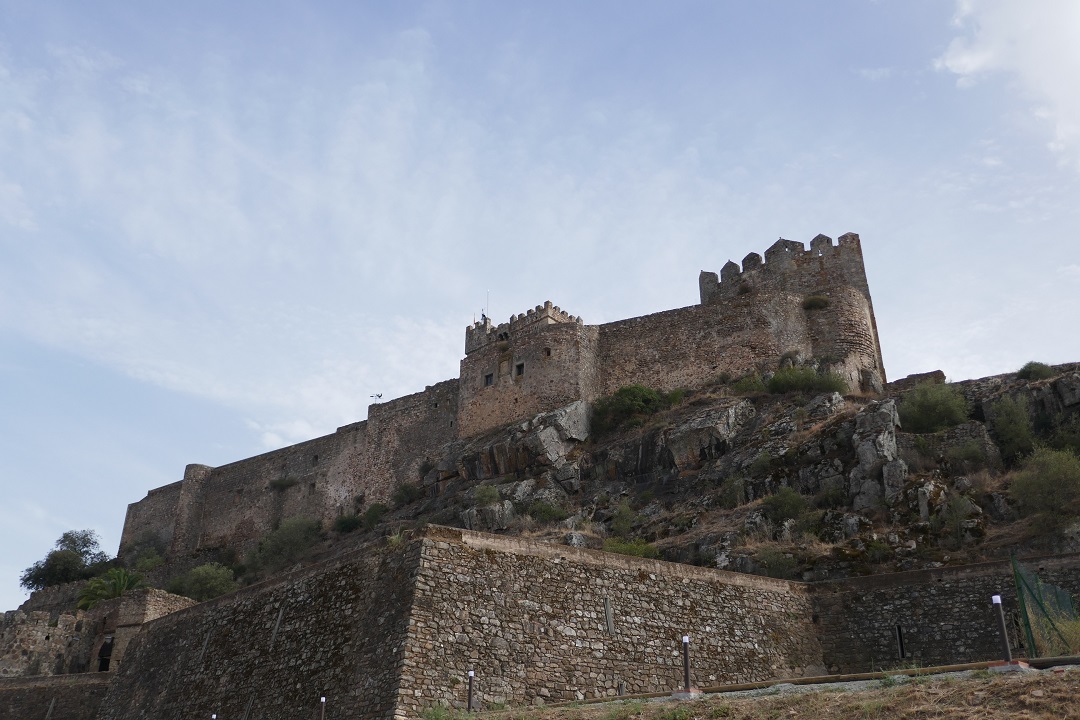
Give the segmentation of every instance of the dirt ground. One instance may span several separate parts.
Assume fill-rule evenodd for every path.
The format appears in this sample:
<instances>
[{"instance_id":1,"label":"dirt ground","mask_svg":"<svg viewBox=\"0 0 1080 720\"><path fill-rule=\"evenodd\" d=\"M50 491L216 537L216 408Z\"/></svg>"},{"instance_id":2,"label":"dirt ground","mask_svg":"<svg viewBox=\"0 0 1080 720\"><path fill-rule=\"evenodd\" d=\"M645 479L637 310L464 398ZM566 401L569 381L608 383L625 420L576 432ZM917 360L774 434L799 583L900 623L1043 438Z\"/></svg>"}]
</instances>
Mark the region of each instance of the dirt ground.
<instances>
[{"instance_id":1,"label":"dirt ground","mask_svg":"<svg viewBox=\"0 0 1080 720\"><path fill-rule=\"evenodd\" d=\"M1019 720L1080 718L1080 666L1025 673L993 673L984 670L933 676L899 677L834 685L802 686L783 685L749 692L706 695L699 700L631 700L609 703L485 712L480 716L496 720L790 720L804 719L851 720L916 720L929 719L970 720L992 718Z\"/></svg>"}]
</instances>

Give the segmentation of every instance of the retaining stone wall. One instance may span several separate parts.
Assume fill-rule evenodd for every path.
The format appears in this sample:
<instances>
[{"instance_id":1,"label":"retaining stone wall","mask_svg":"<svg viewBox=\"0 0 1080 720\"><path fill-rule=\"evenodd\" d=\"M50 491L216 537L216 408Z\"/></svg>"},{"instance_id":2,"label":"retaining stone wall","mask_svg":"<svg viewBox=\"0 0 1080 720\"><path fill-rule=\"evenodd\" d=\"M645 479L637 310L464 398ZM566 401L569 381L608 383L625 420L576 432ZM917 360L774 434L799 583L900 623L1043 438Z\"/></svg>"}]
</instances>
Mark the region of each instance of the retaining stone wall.
<instances>
[{"instance_id":1,"label":"retaining stone wall","mask_svg":"<svg viewBox=\"0 0 1080 720\"><path fill-rule=\"evenodd\" d=\"M822 673L820 647L814 634L806 586L792 582L444 528L429 528L423 539L402 682L399 716L413 717L438 702L461 706L465 702L467 670L476 669L477 698L486 703L538 703L678 689L682 682L681 636L687 632L692 638L692 681L700 686Z\"/></svg>"},{"instance_id":2,"label":"retaining stone wall","mask_svg":"<svg viewBox=\"0 0 1080 720\"><path fill-rule=\"evenodd\" d=\"M411 574L417 560L407 544L391 548L383 544L366 546L348 555L171 614L150 623L131 641L97 720L171 720L175 718L241 718L275 720L317 717L320 696L327 696L326 720L390 718L393 712L412 585Z\"/></svg>"},{"instance_id":3,"label":"retaining stone wall","mask_svg":"<svg viewBox=\"0 0 1080 720\"><path fill-rule=\"evenodd\" d=\"M1010 622L1014 655L1026 654L1016 633L1017 602L1011 567L1008 560L967 566L916 571L817 583L812 586L813 605L825 662L831 672L862 672L915 664L927 666L1001 659L1000 640L990 597L999 593ZM1080 599L1080 555L1073 555L1020 562L1038 573L1042 580L1062 587ZM901 627L906 655L901 659L895 630Z\"/></svg>"},{"instance_id":4,"label":"retaining stone wall","mask_svg":"<svg viewBox=\"0 0 1080 720\"><path fill-rule=\"evenodd\" d=\"M68 675L52 677L0 679L0 718L8 720L95 720L112 677L112 673L96 673L94 674Z\"/></svg>"}]
</instances>

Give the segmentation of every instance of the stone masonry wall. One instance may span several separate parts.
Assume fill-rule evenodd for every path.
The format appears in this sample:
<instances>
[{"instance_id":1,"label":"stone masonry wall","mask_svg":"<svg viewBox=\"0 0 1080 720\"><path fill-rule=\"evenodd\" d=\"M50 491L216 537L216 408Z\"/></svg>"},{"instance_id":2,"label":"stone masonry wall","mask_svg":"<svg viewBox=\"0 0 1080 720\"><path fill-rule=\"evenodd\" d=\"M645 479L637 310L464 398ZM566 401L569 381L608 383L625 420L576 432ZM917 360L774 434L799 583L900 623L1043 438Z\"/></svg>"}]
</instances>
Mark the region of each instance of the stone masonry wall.
<instances>
[{"instance_id":1,"label":"stone masonry wall","mask_svg":"<svg viewBox=\"0 0 1080 720\"><path fill-rule=\"evenodd\" d=\"M120 546L124 547L155 538L166 547L172 542L173 537L174 523L180 502L182 481L178 481L149 491L142 501L128 505Z\"/></svg>"},{"instance_id":2,"label":"stone masonry wall","mask_svg":"<svg viewBox=\"0 0 1080 720\"><path fill-rule=\"evenodd\" d=\"M462 437L471 437L569 404L582 398L590 399L594 396L591 377L596 343L596 328L574 322L533 327L527 332L507 335L508 339L487 344L468 354L461 362L461 383L468 401L459 407L459 429Z\"/></svg>"},{"instance_id":3,"label":"stone masonry wall","mask_svg":"<svg viewBox=\"0 0 1080 720\"><path fill-rule=\"evenodd\" d=\"M1015 587L1008 560L968 566L906 572L813 584L812 598L824 659L830 671L839 673L873 671L915 663L926 666L1000 659L999 635L990 597L1000 593L1006 613L1014 618L1017 612ZM1080 554L1020 562L1037 572L1044 581L1059 585L1080 599ZM1014 655L1027 654L1019 645L1014 622L1010 622ZM901 631L906 655L900 658L897 628Z\"/></svg>"},{"instance_id":4,"label":"stone masonry wall","mask_svg":"<svg viewBox=\"0 0 1080 720\"><path fill-rule=\"evenodd\" d=\"M318 717L320 696L327 697L326 720L391 718L395 704L408 611L411 604L412 573L416 567L415 544L388 548L385 543L367 545L352 553L171 614L145 625L129 646L97 720L197 718L241 718L275 720Z\"/></svg>"},{"instance_id":5,"label":"stone masonry wall","mask_svg":"<svg viewBox=\"0 0 1080 720\"><path fill-rule=\"evenodd\" d=\"M798 583L432 526L424 535L401 683L399 716L414 717L433 704L461 705L465 700L467 671L475 669L477 697L486 703L539 703L678 689L682 676L681 637L688 632L692 640L692 680L697 686L820 673L821 657L805 586Z\"/></svg>"},{"instance_id":6,"label":"stone masonry wall","mask_svg":"<svg viewBox=\"0 0 1080 720\"><path fill-rule=\"evenodd\" d=\"M369 420L338 428L338 432L223 466L188 465L183 481L151 491L143 500L129 505L121 546L122 550L150 534L170 543L168 554L173 559L201 550L227 546L242 555L285 518L307 516L328 524L339 515L360 509L359 503L386 502L398 484L420 481L419 469L426 458L425 450L439 448L456 437L457 381L453 380L429 387L425 391L369 407Z\"/></svg>"},{"instance_id":7,"label":"stone masonry wall","mask_svg":"<svg viewBox=\"0 0 1080 720\"><path fill-rule=\"evenodd\" d=\"M71 654L77 654L84 625L89 625L83 612L63 614L51 619L49 612L37 611L26 613L19 611L9 611L0 616L0 677L9 677L62 674L68 672L85 670L85 667L71 667Z\"/></svg>"},{"instance_id":8,"label":"stone masonry wall","mask_svg":"<svg viewBox=\"0 0 1080 720\"><path fill-rule=\"evenodd\" d=\"M88 674L33 678L0 678L0 718L7 720L95 720L112 676L109 672Z\"/></svg>"}]
</instances>

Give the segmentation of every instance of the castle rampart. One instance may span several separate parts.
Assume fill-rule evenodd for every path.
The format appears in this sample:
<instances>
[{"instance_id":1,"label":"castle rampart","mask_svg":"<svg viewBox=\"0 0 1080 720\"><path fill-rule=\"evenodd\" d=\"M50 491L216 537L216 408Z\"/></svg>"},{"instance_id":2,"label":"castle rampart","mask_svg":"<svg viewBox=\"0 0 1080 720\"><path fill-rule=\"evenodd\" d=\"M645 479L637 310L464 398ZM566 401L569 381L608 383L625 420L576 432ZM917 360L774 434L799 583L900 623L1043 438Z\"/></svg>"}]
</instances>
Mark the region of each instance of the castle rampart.
<instances>
[{"instance_id":1,"label":"castle rampart","mask_svg":"<svg viewBox=\"0 0 1080 720\"><path fill-rule=\"evenodd\" d=\"M809 251L802 243L780 239L761 255L749 253L740 267L729 261L719 275L704 271L699 278L701 304L600 325L589 325L549 301L496 326L486 317L466 329L465 348L458 379L445 381L412 395L370 406L367 420L340 428L333 434L217 468L190 465L183 481L151 492L144 501L130 505L122 543L127 546L152 533L169 545L173 557L204 548L226 545L243 551L284 518L302 515L326 521L357 508L357 500L385 502L399 484L418 481L423 467L442 458L449 443L478 436L580 400L592 401L625 385L640 384L663 390L703 387L721 376L775 370L783 357L816 363L842 375L854 391L880 391L885 379L859 237L851 232L834 241L821 234L811 241Z\"/></svg>"}]
</instances>

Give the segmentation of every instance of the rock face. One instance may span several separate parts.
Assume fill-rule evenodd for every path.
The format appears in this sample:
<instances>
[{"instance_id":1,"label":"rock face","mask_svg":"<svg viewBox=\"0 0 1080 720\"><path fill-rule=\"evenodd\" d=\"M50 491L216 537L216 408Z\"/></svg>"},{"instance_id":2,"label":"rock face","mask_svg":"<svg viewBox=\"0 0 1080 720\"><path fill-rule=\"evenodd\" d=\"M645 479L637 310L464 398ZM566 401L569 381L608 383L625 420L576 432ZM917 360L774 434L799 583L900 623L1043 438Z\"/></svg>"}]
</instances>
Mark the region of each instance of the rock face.
<instances>
[{"instance_id":1,"label":"rock face","mask_svg":"<svg viewBox=\"0 0 1080 720\"><path fill-rule=\"evenodd\" d=\"M857 415L855 431L851 439L858 462L849 475L849 492L854 510L859 512L893 506L901 495L908 473L908 468L905 462L899 457L896 432L900 424L894 400L885 400L871 405Z\"/></svg>"}]
</instances>

